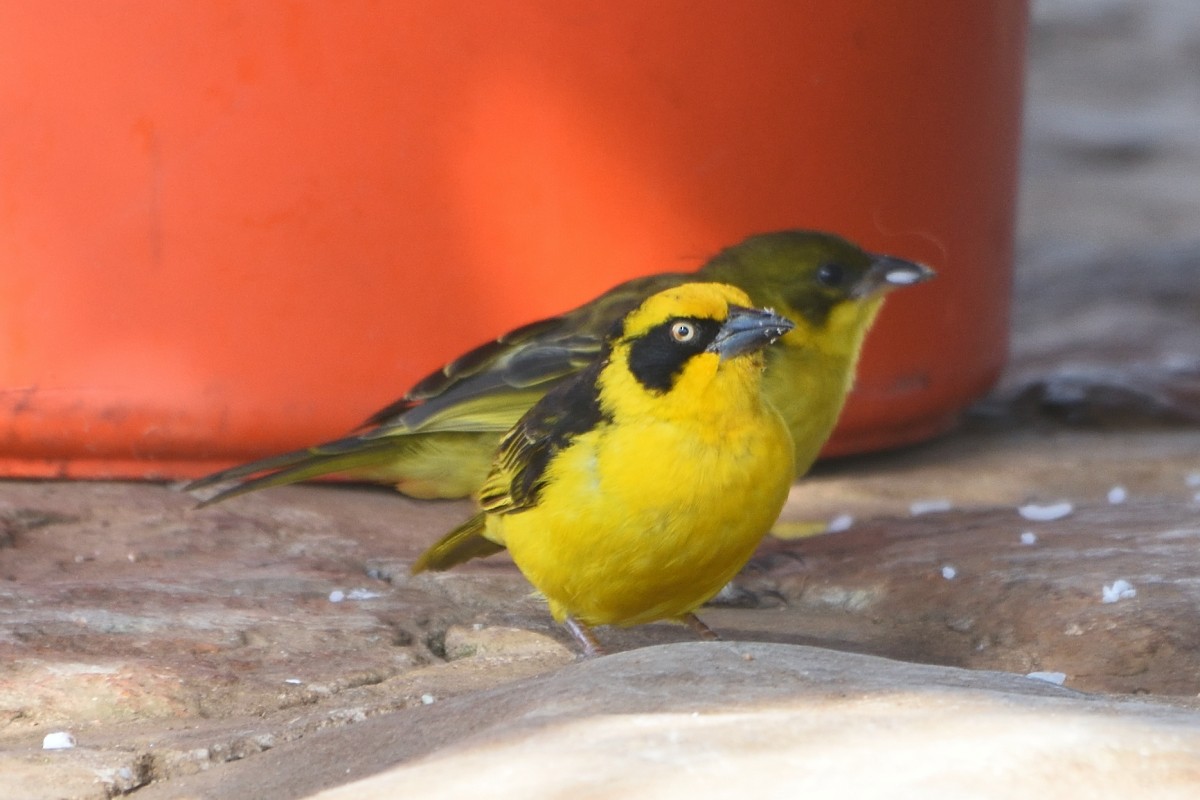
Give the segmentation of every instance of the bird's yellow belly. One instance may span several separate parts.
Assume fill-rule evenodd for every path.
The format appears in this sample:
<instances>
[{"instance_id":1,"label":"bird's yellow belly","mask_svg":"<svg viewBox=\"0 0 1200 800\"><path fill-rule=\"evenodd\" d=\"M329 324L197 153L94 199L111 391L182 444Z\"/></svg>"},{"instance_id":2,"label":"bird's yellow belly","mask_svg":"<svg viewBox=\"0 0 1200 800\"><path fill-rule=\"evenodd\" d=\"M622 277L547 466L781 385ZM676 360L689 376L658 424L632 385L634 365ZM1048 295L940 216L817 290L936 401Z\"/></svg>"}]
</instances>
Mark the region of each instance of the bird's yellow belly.
<instances>
[{"instance_id":1,"label":"bird's yellow belly","mask_svg":"<svg viewBox=\"0 0 1200 800\"><path fill-rule=\"evenodd\" d=\"M570 615L588 624L631 625L682 616L709 600L745 564L781 509L793 476L791 439L779 416L768 410L751 425L737 429L683 428L670 424L627 425L585 434L551 466L548 484L535 508L489 520L489 537L505 543L522 572L546 597L556 619Z\"/></svg>"}]
</instances>

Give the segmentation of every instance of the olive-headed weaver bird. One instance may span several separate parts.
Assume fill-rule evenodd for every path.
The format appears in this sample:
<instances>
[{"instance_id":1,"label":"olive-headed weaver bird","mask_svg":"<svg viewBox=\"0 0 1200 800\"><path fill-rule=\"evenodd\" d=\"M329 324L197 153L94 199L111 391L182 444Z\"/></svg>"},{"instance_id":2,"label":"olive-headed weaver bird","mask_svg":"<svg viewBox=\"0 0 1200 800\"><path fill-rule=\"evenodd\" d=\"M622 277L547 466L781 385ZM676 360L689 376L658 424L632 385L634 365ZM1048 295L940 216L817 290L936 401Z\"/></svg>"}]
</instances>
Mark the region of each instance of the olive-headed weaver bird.
<instances>
[{"instance_id":1,"label":"olive-headed weaver bird","mask_svg":"<svg viewBox=\"0 0 1200 800\"><path fill-rule=\"evenodd\" d=\"M472 494L482 486L501 436L546 392L596 359L605 332L651 294L687 282L722 282L742 288L755 306L775 308L796 326L767 355L766 393L787 422L795 450L796 476L806 473L832 432L851 386L861 346L888 290L925 281L935 274L925 266L890 256L871 253L836 235L817 231L787 230L753 236L718 253L694 273L663 273L630 280L567 313L519 327L459 357L414 385L402 398L371 416L357 433L344 438L238 466L199 479L184 487L188 491L242 481L206 499L206 504L255 490L337 473L359 480L390 484L403 493L417 498L456 498Z\"/></svg>"},{"instance_id":2,"label":"olive-headed weaver bird","mask_svg":"<svg viewBox=\"0 0 1200 800\"><path fill-rule=\"evenodd\" d=\"M480 512L432 546L412 565L413 572L442 569L507 548L519 569L547 600L554 619L565 623L590 656L601 651L590 629L594 625L635 625L664 619L685 622L711 638L715 637L692 612L714 595L742 568L779 514L794 476L793 449L785 421L764 395L765 348L795 326L779 313L749 307L749 296L735 287L714 283L688 283L653 294L618 322L589 365L542 397L504 437L478 497Z\"/></svg>"}]
</instances>

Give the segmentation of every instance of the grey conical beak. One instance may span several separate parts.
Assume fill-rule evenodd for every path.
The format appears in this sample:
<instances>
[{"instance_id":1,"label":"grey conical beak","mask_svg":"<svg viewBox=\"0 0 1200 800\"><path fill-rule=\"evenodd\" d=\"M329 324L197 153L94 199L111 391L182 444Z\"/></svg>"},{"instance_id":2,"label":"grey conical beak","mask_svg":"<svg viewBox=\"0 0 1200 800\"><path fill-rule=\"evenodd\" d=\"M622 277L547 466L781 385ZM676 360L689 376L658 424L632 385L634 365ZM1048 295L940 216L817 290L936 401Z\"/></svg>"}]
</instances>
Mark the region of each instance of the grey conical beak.
<instances>
[{"instance_id":1,"label":"grey conical beak","mask_svg":"<svg viewBox=\"0 0 1200 800\"><path fill-rule=\"evenodd\" d=\"M731 305L727 319L722 325L716 337L708 347L707 351L717 353L723 361L768 345L795 327L792 321L770 310L749 308Z\"/></svg>"},{"instance_id":2,"label":"grey conical beak","mask_svg":"<svg viewBox=\"0 0 1200 800\"><path fill-rule=\"evenodd\" d=\"M932 269L922 264L886 255L878 255L871 266L851 291L851 295L857 299L866 298L899 288L924 282L933 278L936 274Z\"/></svg>"}]
</instances>

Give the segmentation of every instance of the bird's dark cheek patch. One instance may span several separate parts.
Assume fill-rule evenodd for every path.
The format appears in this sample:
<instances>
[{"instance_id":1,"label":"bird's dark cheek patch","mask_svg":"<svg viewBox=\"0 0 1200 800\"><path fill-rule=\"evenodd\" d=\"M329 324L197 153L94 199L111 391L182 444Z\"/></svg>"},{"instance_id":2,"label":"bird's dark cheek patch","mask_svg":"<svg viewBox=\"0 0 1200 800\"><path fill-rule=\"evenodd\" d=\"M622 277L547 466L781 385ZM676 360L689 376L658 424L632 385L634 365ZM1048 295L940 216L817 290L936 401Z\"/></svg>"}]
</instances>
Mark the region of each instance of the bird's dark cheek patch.
<instances>
[{"instance_id":1,"label":"bird's dark cheek patch","mask_svg":"<svg viewBox=\"0 0 1200 800\"><path fill-rule=\"evenodd\" d=\"M672 388L686 361L695 354L690 348L686 350L673 343L652 334L639 339L632 343L629 350L629 371L639 383L650 392L661 394L668 391Z\"/></svg>"},{"instance_id":2,"label":"bird's dark cheek patch","mask_svg":"<svg viewBox=\"0 0 1200 800\"><path fill-rule=\"evenodd\" d=\"M721 325L713 319L689 320L696 328L696 334L688 342L678 342L671 334L672 322L668 322L651 329L629 343L629 366L630 374L648 391L659 394L670 391L688 360L703 351L718 333Z\"/></svg>"}]
</instances>

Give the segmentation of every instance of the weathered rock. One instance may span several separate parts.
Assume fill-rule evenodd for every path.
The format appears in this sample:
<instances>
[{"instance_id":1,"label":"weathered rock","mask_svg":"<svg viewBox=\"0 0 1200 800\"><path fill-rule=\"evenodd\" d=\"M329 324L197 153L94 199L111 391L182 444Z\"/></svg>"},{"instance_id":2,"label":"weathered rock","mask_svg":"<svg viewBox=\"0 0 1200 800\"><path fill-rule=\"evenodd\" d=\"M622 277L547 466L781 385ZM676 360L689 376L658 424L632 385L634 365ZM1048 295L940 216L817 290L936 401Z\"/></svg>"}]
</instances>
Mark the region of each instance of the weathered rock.
<instances>
[{"instance_id":1,"label":"weathered rock","mask_svg":"<svg viewBox=\"0 0 1200 800\"><path fill-rule=\"evenodd\" d=\"M148 783L150 779L147 758L139 754L98 751L82 748L41 753L0 753L0 795L7 800L41 800L45 798L69 798L73 800L103 800L131 792Z\"/></svg>"},{"instance_id":2,"label":"weathered rock","mask_svg":"<svg viewBox=\"0 0 1200 800\"><path fill-rule=\"evenodd\" d=\"M462 737L432 756L317 795L322 800L433 796L698 798L739 796L958 797L1054 796L1065 799L1112 795L1192 798L1200 788L1200 712L1145 702L1117 701L1061 689L1025 677L915 665L816 649L779 645L707 643L654 647L575 665L545 678L390 717L342 734L357 740L358 753L388 740L384 727L456 728Z\"/></svg>"},{"instance_id":3,"label":"weathered rock","mask_svg":"<svg viewBox=\"0 0 1200 800\"><path fill-rule=\"evenodd\" d=\"M447 629L444 640L445 657L452 661L466 658L506 661L534 659L556 663L568 663L576 657L569 649L556 640L545 635L522 629L479 625L467 626L455 625Z\"/></svg>"}]
</instances>

